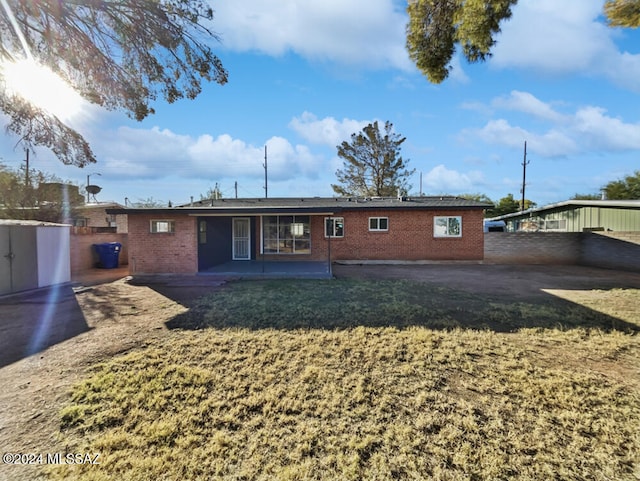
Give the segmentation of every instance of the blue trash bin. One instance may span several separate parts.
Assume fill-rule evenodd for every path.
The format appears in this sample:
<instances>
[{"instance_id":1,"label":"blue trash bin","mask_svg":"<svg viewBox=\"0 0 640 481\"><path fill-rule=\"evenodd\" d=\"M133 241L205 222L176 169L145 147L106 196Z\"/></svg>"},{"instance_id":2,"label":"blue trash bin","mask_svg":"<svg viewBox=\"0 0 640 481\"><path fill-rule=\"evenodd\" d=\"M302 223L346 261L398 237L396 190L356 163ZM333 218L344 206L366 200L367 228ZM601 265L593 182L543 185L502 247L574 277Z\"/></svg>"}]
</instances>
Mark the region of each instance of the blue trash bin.
<instances>
[{"instance_id":1,"label":"blue trash bin","mask_svg":"<svg viewBox=\"0 0 640 481\"><path fill-rule=\"evenodd\" d=\"M119 264L119 255L122 245L117 242L111 242L109 243L94 244L93 247L99 258L98 267L108 269L117 268Z\"/></svg>"}]
</instances>

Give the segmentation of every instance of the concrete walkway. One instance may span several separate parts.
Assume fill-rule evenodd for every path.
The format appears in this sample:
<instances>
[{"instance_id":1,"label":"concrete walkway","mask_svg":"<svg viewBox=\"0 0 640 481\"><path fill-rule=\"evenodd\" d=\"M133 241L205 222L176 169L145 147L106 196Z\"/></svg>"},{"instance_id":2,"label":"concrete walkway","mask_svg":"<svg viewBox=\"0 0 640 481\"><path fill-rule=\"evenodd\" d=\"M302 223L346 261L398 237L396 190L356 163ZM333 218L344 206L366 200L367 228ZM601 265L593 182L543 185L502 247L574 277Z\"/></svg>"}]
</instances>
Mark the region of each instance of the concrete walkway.
<instances>
[{"instance_id":1,"label":"concrete walkway","mask_svg":"<svg viewBox=\"0 0 640 481\"><path fill-rule=\"evenodd\" d=\"M301 261L267 261L253 260L251 261L231 261L199 273L200 276L214 275L219 276L227 276L244 279L251 278L295 278L318 279L326 279L332 277L332 272L327 262Z\"/></svg>"}]
</instances>

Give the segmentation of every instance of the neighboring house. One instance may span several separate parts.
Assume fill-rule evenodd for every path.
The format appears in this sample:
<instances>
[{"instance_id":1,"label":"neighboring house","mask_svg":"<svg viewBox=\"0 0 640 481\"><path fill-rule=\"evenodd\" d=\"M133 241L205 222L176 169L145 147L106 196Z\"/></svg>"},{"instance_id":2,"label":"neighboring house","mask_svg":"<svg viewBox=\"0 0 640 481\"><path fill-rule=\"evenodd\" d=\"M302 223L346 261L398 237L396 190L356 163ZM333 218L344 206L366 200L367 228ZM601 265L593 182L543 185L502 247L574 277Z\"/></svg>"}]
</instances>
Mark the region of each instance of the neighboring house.
<instances>
[{"instance_id":1,"label":"neighboring house","mask_svg":"<svg viewBox=\"0 0 640 481\"><path fill-rule=\"evenodd\" d=\"M605 231L628 232L640 231L640 200L570 200L562 202L528 210L487 219L489 221L504 221L507 225L507 232L564 232Z\"/></svg>"},{"instance_id":2,"label":"neighboring house","mask_svg":"<svg viewBox=\"0 0 640 481\"><path fill-rule=\"evenodd\" d=\"M203 272L231 261L246 261L262 259L276 261L425 261L451 260L478 261L483 260L483 212L490 204L452 197L378 198L289 198L208 200L171 208L109 208L107 214L128 215L129 266L131 274L152 273L192 273Z\"/></svg>"},{"instance_id":3,"label":"neighboring house","mask_svg":"<svg viewBox=\"0 0 640 481\"><path fill-rule=\"evenodd\" d=\"M107 209L120 209L125 207L115 202L107 202L103 203L94 203L86 204L77 209L77 214L73 220L74 227L90 227L101 232L127 233L127 218L126 214L112 214L106 213Z\"/></svg>"}]
</instances>

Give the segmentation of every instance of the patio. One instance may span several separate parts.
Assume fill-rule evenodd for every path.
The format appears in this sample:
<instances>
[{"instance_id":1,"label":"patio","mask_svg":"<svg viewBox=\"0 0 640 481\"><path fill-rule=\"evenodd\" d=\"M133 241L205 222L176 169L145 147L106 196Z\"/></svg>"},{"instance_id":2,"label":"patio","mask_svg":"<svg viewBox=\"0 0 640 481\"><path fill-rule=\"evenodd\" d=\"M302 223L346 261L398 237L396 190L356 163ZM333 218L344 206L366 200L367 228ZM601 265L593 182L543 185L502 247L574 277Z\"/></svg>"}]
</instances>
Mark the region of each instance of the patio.
<instances>
[{"instance_id":1,"label":"patio","mask_svg":"<svg viewBox=\"0 0 640 481\"><path fill-rule=\"evenodd\" d=\"M308 261L269 261L254 260L250 261L230 261L198 273L201 275L231 276L245 278L294 278L317 279L325 279L332 278L332 271L328 262Z\"/></svg>"}]
</instances>

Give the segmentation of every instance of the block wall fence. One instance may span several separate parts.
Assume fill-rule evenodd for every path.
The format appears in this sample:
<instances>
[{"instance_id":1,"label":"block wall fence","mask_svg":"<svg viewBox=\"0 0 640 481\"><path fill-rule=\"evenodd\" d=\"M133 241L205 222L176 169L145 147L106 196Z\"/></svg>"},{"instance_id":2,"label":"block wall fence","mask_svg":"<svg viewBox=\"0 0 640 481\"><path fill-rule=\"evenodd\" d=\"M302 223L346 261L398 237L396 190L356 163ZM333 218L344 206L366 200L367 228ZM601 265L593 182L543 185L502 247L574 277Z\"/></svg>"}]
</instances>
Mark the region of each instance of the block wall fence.
<instances>
[{"instance_id":1,"label":"block wall fence","mask_svg":"<svg viewBox=\"0 0 640 481\"><path fill-rule=\"evenodd\" d=\"M70 251L71 273L72 275L84 272L95 267L98 260L93 248L93 244L116 242L122 244L122 249L119 255L119 265L126 265L128 262L128 238L127 234L108 233L94 233L91 229L85 228L71 228L70 243Z\"/></svg>"},{"instance_id":2,"label":"block wall fence","mask_svg":"<svg viewBox=\"0 0 640 481\"><path fill-rule=\"evenodd\" d=\"M566 264L583 265L640 272L640 232L597 232L563 233L559 232L511 233L490 232L484 234L484 262L502 264Z\"/></svg>"}]
</instances>

